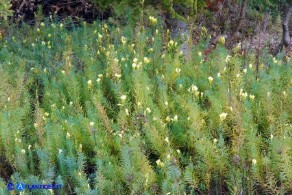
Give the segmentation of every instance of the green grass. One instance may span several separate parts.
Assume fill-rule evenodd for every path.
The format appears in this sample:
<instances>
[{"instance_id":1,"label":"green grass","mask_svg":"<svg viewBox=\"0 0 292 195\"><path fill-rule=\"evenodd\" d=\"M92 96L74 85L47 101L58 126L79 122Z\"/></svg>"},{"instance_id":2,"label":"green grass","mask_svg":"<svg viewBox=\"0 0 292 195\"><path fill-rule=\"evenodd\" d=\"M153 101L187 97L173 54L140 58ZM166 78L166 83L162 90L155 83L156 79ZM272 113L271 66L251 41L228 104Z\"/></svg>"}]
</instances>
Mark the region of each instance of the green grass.
<instances>
[{"instance_id":1,"label":"green grass","mask_svg":"<svg viewBox=\"0 0 292 195\"><path fill-rule=\"evenodd\" d=\"M180 51L180 40L171 41L162 28L160 20L157 25L145 20L144 26L139 25L135 28L104 23L84 24L80 26L56 23L38 24L34 27L26 26L11 28L9 35L0 40L0 75L2 80L0 84L0 158L4 160L0 165L0 194L9 194L6 186L9 181L31 184L38 183L51 183L64 184L60 193L97 194L201 194L211 193L222 194L288 194L292 192L292 157L291 153L292 139L292 71L290 58L274 59L269 55L260 56L258 74L254 55L244 56L237 53L231 55L223 46L219 46L204 60L204 53L208 40L202 36L200 44L195 45L189 41L190 58L186 58ZM41 193L52 194L48 190Z\"/></svg>"}]
</instances>

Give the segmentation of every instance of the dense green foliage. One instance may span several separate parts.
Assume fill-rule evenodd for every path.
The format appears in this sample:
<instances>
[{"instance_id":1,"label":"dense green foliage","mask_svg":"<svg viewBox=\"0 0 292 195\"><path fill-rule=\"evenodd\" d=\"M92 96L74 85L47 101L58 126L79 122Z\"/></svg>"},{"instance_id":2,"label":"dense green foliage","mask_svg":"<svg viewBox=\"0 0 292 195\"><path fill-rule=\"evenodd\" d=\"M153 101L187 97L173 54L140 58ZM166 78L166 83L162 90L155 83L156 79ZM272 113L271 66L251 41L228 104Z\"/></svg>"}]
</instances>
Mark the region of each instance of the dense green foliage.
<instances>
[{"instance_id":1,"label":"dense green foliage","mask_svg":"<svg viewBox=\"0 0 292 195\"><path fill-rule=\"evenodd\" d=\"M140 23L135 27L96 22L77 27L71 24L41 23L34 27L26 26L11 31L9 35L0 41L0 126L0 177L0 194L9 194L6 185L8 181L30 183L56 183L65 185L60 193L95 194L176 194L190 193L205 194L209 193L246 194L277 194L292 193L292 156L291 152L292 138L292 75L291 58L276 59L267 54L261 55L258 64L253 54L246 56L239 54L236 47L231 55L221 44L204 60L203 54L208 42L208 36L202 38L199 44L194 45L190 36L187 47L191 55L184 56L180 50L180 40L171 40L168 33L164 31L160 20L150 16L150 21ZM43 194L51 192L43 190Z\"/></svg>"},{"instance_id":2,"label":"dense green foliage","mask_svg":"<svg viewBox=\"0 0 292 195\"><path fill-rule=\"evenodd\" d=\"M12 6L10 2L10 0L1 0L0 7L0 22L2 19L6 20L8 16L11 16L13 12L12 13L11 6Z\"/></svg>"}]
</instances>

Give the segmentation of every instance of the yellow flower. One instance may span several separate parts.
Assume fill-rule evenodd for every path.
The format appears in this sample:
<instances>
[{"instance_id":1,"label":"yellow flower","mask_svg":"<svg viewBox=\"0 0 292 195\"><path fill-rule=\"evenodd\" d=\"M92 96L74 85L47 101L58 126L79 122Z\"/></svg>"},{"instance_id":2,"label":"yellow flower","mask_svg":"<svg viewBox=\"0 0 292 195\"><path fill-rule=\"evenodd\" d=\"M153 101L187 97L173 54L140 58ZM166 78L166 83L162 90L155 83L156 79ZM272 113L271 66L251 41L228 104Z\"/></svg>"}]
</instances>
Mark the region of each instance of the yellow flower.
<instances>
[{"instance_id":1,"label":"yellow flower","mask_svg":"<svg viewBox=\"0 0 292 195\"><path fill-rule=\"evenodd\" d=\"M146 64L150 63L150 59L146 57L144 57L144 63Z\"/></svg>"},{"instance_id":2,"label":"yellow flower","mask_svg":"<svg viewBox=\"0 0 292 195\"><path fill-rule=\"evenodd\" d=\"M166 101L164 102L165 106L168 106L168 102Z\"/></svg>"},{"instance_id":3,"label":"yellow flower","mask_svg":"<svg viewBox=\"0 0 292 195\"><path fill-rule=\"evenodd\" d=\"M90 126L93 127L95 123L94 122L90 122Z\"/></svg>"},{"instance_id":4,"label":"yellow flower","mask_svg":"<svg viewBox=\"0 0 292 195\"><path fill-rule=\"evenodd\" d=\"M151 113L151 110L148 106L146 109L146 112Z\"/></svg>"},{"instance_id":5,"label":"yellow flower","mask_svg":"<svg viewBox=\"0 0 292 195\"><path fill-rule=\"evenodd\" d=\"M198 91L198 90L197 86L193 84L188 90L188 91L193 93Z\"/></svg>"},{"instance_id":6,"label":"yellow flower","mask_svg":"<svg viewBox=\"0 0 292 195\"><path fill-rule=\"evenodd\" d=\"M37 128L39 126L38 123L34 123L34 127Z\"/></svg>"},{"instance_id":7,"label":"yellow flower","mask_svg":"<svg viewBox=\"0 0 292 195\"><path fill-rule=\"evenodd\" d=\"M121 40L122 44L125 45L127 41L127 39L123 36L122 35Z\"/></svg>"},{"instance_id":8,"label":"yellow flower","mask_svg":"<svg viewBox=\"0 0 292 195\"><path fill-rule=\"evenodd\" d=\"M176 68L175 70L178 74L179 72L180 74L181 70L180 68Z\"/></svg>"},{"instance_id":9,"label":"yellow flower","mask_svg":"<svg viewBox=\"0 0 292 195\"><path fill-rule=\"evenodd\" d=\"M125 101L127 97L126 95L123 95L119 98L123 101Z\"/></svg>"},{"instance_id":10,"label":"yellow flower","mask_svg":"<svg viewBox=\"0 0 292 195\"><path fill-rule=\"evenodd\" d=\"M149 16L149 20L151 24L152 25L156 25L157 23L157 19L155 17L151 16Z\"/></svg>"},{"instance_id":11,"label":"yellow flower","mask_svg":"<svg viewBox=\"0 0 292 195\"><path fill-rule=\"evenodd\" d=\"M247 92L243 93L242 92L242 97L245 98L248 96Z\"/></svg>"},{"instance_id":12,"label":"yellow flower","mask_svg":"<svg viewBox=\"0 0 292 195\"><path fill-rule=\"evenodd\" d=\"M201 34L206 35L207 33L207 29L204 25L202 28Z\"/></svg>"},{"instance_id":13,"label":"yellow flower","mask_svg":"<svg viewBox=\"0 0 292 195\"><path fill-rule=\"evenodd\" d=\"M125 109L126 115L130 116L129 115L129 112L127 108Z\"/></svg>"},{"instance_id":14,"label":"yellow flower","mask_svg":"<svg viewBox=\"0 0 292 195\"><path fill-rule=\"evenodd\" d=\"M165 140L168 144L169 143L169 139L170 138L166 137Z\"/></svg>"},{"instance_id":15,"label":"yellow flower","mask_svg":"<svg viewBox=\"0 0 292 195\"><path fill-rule=\"evenodd\" d=\"M178 121L178 116L176 114L172 120L174 121Z\"/></svg>"},{"instance_id":16,"label":"yellow flower","mask_svg":"<svg viewBox=\"0 0 292 195\"><path fill-rule=\"evenodd\" d=\"M276 63L274 64L278 63L278 62L274 56L273 59L273 63Z\"/></svg>"},{"instance_id":17,"label":"yellow flower","mask_svg":"<svg viewBox=\"0 0 292 195\"><path fill-rule=\"evenodd\" d=\"M252 164L255 165L256 165L257 161L256 159L252 159Z\"/></svg>"},{"instance_id":18,"label":"yellow flower","mask_svg":"<svg viewBox=\"0 0 292 195\"><path fill-rule=\"evenodd\" d=\"M168 44L168 47L171 48L177 45L177 42L175 42L172 40L170 40Z\"/></svg>"},{"instance_id":19,"label":"yellow flower","mask_svg":"<svg viewBox=\"0 0 292 195\"><path fill-rule=\"evenodd\" d=\"M21 152L23 154L25 154L26 150L25 152L25 149L22 149Z\"/></svg>"},{"instance_id":20,"label":"yellow flower","mask_svg":"<svg viewBox=\"0 0 292 195\"><path fill-rule=\"evenodd\" d=\"M226 113L221 113L219 116L221 121L225 120L228 114Z\"/></svg>"},{"instance_id":21,"label":"yellow flower","mask_svg":"<svg viewBox=\"0 0 292 195\"><path fill-rule=\"evenodd\" d=\"M168 122L170 122L171 119L168 115L165 120Z\"/></svg>"},{"instance_id":22,"label":"yellow flower","mask_svg":"<svg viewBox=\"0 0 292 195\"><path fill-rule=\"evenodd\" d=\"M233 47L233 52L236 53L238 53L240 51L241 47L241 43L238 43L236 47L234 49Z\"/></svg>"},{"instance_id":23,"label":"yellow flower","mask_svg":"<svg viewBox=\"0 0 292 195\"><path fill-rule=\"evenodd\" d=\"M212 78L214 77L209 76L208 79L210 83L212 83L214 79Z\"/></svg>"},{"instance_id":24,"label":"yellow flower","mask_svg":"<svg viewBox=\"0 0 292 195\"><path fill-rule=\"evenodd\" d=\"M232 113L233 110L233 107L231 106L230 105L229 109Z\"/></svg>"},{"instance_id":25,"label":"yellow flower","mask_svg":"<svg viewBox=\"0 0 292 195\"><path fill-rule=\"evenodd\" d=\"M164 167L164 164L159 158L156 162L157 165L161 167Z\"/></svg>"},{"instance_id":26,"label":"yellow flower","mask_svg":"<svg viewBox=\"0 0 292 195\"><path fill-rule=\"evenodd\" d=\"M215 138L213 140L214 145L215 144L219 141Z\"/></svg>"},{"instance_id":27,"label":"yellow flower","mask_svg":"<svg viewBox=\"0 0 292 195\"><path fill-rule=\"evenodd\" d=\"M117 74L116 72L115 76L118 80L121 76L121 74Z\"/></svg>"},{"instance_id":28,"label":"yellow flower","mask_svg":"<svg viewBox=\"0 0 292 195\"><path fill-rule=\"evenodd\" d=\"M230 61L231 57L230 55L227 55L225 61L227 63Z\"/></svg>"},{"instance_id":29,"label":"yellow flower","mask_svg":"<svg viewBox=\"0 0 292 195\"><path fill-rule=\"evenodd\" d=\"M287 95L286 91L285 91L282 92L285 98Z\"/></svg>"},{"instance_id":30,"label":"yellow flower","mask_svg":"<svg viewBox=\"0 0 292 195\"><path fill-rule=\"evenodd\" d=\"M218 43L221 45L225 45L225 37L224 36L220 36L218 40Z\"/></svg>"},{"instance_id":31,"label":"yellow flower","mask_svg":"<svg viewBox=\"0 0 292 195\"><path fill-rule=\"evenodd\" d=\"M253 95L249 95L250 99L253 100L255 99L255 96Z\"/></svg>"},{"instance_id":32,"label":"yellow flower","mask_svg":"<svg viewBox=\"0 0 292 195\"><path fill-rule=\"evenodd\" d=\"M87 81L88 87L91 87L92 85L92 81L90 80Z\"/></svg>"}]
</instances>

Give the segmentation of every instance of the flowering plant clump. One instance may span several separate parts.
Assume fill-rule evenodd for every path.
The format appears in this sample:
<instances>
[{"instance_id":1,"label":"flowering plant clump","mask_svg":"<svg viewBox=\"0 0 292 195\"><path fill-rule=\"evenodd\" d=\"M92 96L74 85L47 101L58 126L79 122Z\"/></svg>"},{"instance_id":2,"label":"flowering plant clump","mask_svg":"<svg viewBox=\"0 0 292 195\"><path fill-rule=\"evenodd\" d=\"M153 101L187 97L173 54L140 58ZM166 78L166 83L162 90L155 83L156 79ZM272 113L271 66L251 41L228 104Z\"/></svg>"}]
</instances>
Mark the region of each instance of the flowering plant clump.
<instances>
[{"instance_id":1,"label":"flowering plant clump","mask_svg":"<svg viewBox=\"0 0 292 195\"><path fill-rule=\"evenodd\" d=\"M49 193L65 194L292 194L292 156L291 152L292 138L292 68L290 62L279 57L275 58L265 53L256 60L253 51L248 51L245 56L240 54L241 48L240 44L230 51L224 47L225 37L218 38L219 44L205 57L205 49L209 42L209 35L206 28L202 27L202 37L194 44L181 44L180 38L173 38L168 31L163 28L163 21L147 12L143 12L139 21L134 25L129 21L121 23L119 17L113 17L106 21L98 21L80 26L64 21L60 23L39 22L34 26L24 26L12 29L9 35L0 39L0 128L0 194L8 194L7 180L15 184L21 182L26 184L51 182L65 186L58 191L53 190ZM187 47L188 52L181 52L183 47ZM255 65L264 64L261 68Z\"/></svg>"}]
</instances>

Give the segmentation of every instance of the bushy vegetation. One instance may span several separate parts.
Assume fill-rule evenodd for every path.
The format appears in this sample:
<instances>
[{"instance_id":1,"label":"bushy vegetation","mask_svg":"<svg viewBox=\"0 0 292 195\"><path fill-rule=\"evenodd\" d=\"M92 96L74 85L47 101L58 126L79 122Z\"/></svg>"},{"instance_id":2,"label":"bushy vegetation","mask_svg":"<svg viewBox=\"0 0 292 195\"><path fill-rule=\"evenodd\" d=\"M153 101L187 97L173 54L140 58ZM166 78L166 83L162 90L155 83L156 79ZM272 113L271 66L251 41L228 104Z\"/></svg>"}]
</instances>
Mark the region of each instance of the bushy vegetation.
<instances>
[{"instance_id":1,"label":"bushy vegetation","mask_svg":"<svg viewBox=\"0 0 292 195\"><path fill-rule=\"evenodd\" d=\"M292 137L292 71L290 58L274 58L267 53L257 58L253 54L245 55L240 52L239 46L230 53L224 46L224 38L221 38L218 47L207 56L203 54L208 44L208 35L203 32L200 43L194 45L191 37L187 40L189 56L180 51L181 40L172 40L159 19L145 15L135 28L110 22L106 23L98 22L76 26L70 23L40 22L33 27L25 26L10 31L8 36L0 40L0 122L0 188L1 194L7 194L6 182L41 183L58 183L64 186L59 193L96 194L202 194L210 193L223 194L288 194L292 192L292 157L291 153ZM43 190L43 194L52 192Z\"/></svg>"},{"instance_id":2,"label":"bushy vegetation","mask_svg":"<svg viewBox=\"0 0 292 195\"><path fill-rule=\"evenodd\" d=\"M0 9L0 21L3 20L7 20L8 15L9 16L12 16L12 12L13 13L11 9L11 5L12 6L9 0L1 0Z\"/></svg>"}]
</instances>

